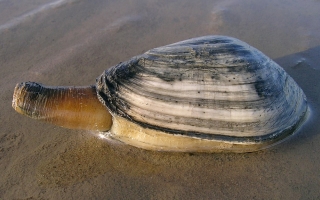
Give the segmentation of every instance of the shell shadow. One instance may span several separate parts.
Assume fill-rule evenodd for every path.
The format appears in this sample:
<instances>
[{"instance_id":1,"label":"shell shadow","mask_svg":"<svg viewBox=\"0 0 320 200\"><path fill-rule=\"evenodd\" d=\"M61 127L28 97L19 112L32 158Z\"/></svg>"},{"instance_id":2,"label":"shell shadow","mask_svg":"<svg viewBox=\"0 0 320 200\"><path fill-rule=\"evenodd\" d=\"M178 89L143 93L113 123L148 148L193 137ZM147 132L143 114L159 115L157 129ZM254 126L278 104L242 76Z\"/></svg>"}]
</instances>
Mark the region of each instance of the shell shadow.
<instances>
[{"instance_id":1,"label":"shell shadow","mask_svg":"<svg viewBox=\"0 0 320 200\"><path fill-rule=\"evenodd\" d=\"M290 138L294 140L294 143L299 143L302 138L310 140L314 135L320 134L320 125L318 125L320 109L320 90L316 88L320 88L320 83L319 79L320 73L320 45L315 47L296 53L275 59L273 60L276 62L285 69L285 70L298 84L302 89L306 95L309 106L310 111L310 115L307 120L303 125L295 136ZM295 138L298 137L298 139Z\"/></svg>"},{"instance_id":2,"label":"shell shadow","mask_svg":"<svg viewBox=\"0 0 320 200\"><path fill-rule=\"evenodd\" d=\"M319 101L319 96L320 92L315 88L319 88L320 82L319 83L320 65L320 45L315 47L314 47L304 51L289 55L275 59L274 59L279 65L283 67L286 71L298 84L302 88L305 93L307 97L308 102L311 103L311 107L316 110L318 110L319 105L317 105L318 99Z\"/></svg>"}]
</instances>

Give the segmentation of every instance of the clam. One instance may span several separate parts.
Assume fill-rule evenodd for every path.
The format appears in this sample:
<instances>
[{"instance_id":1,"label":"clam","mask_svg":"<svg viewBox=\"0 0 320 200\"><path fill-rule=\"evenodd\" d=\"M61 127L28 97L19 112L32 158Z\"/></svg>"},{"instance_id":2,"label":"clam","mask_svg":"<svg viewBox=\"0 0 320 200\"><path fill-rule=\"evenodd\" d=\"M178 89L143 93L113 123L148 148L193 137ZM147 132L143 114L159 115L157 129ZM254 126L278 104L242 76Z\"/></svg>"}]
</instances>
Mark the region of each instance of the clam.
<instances>
[{"instance_id":1,"label":"clam","mask_svg":"<svg viewBox=\"0 0 320 200\"><path fill-rule=\"evenodd\" d=\"M49 122L64 127L99 131L109 137L140 148L152 150L190 152L249 152L265 148L277 143L293 133L304 120L308 107L305 95L302 90L292 78L277 64L260 51L237 39L224 36L205 36L187 40L150 50L143 54L132 58L108 69L96 79L96 85L85 87L49 87L33 82L26 82L18 84L15 88L12 106L18 112L33 118Z\"/></svg>"}]
</instances>

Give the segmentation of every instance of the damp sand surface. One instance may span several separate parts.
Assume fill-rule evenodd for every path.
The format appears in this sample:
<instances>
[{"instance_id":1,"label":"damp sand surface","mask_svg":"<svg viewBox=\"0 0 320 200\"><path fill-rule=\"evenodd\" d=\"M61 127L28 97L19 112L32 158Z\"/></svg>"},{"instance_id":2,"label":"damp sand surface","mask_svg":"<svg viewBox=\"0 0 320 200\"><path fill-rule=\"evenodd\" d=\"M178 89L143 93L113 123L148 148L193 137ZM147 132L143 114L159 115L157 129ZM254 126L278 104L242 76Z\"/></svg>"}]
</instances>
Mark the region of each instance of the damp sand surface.
<instances>
[{"instance_id":1,"label":"damp sand surface","mask_svg":"<svg viewBox=\"0 0 320 200\"><path fill-rule=\"evenodd\" d=\"M320 199L320 193L320 80L320 0L299 1L295 0L242 0L203 0L199 1L185 0L164 1L150 0L112 0L108 1L98 0L0 0L0 87L1 91L0 138L0 199ZM108 68L152 48L191 38L210 34L215 34L232 36L240 39L259 49L278 63L292 76L305 92L310 106L310 115L307 122L290 138L277 146L257 152L240 154L226 153L175 153L146 151L117 142L104 140L87 131L64 129L36 121L20 115L11 108L13 90L16 83L24 81L35 81L50 85L89 85L95 83L95 78Z\"/></svg>"}]
</instances>

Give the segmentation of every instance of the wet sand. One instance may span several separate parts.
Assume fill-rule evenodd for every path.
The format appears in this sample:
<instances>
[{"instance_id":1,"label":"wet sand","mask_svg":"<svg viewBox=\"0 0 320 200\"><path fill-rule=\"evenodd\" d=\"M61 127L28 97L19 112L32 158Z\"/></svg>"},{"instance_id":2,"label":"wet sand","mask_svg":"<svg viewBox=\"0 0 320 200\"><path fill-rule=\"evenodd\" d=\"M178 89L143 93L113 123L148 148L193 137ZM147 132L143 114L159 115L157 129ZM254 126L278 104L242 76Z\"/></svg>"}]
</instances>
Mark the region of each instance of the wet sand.
<instances>
[{"instance_id":1,"label":"wet sand","mask_svg":"<svg viewBox=\"0 0 320 200\"><path fill-rule=\"evenodd\" d=\"M88 0L56 0L36 1L0 0L0 85L1 89L0 140L0 199L213 199L320 199L320 169L320 80L320 1L313 0L301 1L254 0L232 1L205 0L201 1L181 0L170 1L142 0L118 1ZM21 116L11 108L13 90L16 83L24 81L35 81L50 85L85 85L94 84L96 77L109 67L155 47L190 38L210 34L229 35L240 39L259 49L278 63L296 80L307 96L311 111L309 119L292 137L280 144L269 149L253 153L237 154L174 153L146 151L120 143L100 139L88 131L70 130L57 127Z\"/></svg>"}]
</instances>

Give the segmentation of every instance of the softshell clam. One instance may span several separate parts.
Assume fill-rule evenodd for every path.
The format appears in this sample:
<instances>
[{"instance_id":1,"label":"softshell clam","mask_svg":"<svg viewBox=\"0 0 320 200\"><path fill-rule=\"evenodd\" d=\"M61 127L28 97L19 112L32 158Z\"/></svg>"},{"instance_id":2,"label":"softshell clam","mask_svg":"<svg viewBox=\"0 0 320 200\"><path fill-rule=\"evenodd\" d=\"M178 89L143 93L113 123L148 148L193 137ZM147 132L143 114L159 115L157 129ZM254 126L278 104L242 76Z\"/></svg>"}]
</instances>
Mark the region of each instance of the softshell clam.
<instances>
[{"instance_id":1,"label":"softshell clam","mask_svg":"<svg viewBox=\"0 0 320 200\"><path fill-rule=\"evenodd\" d=\"M306 98L302 90L290 76L277 64L258 50L237 39L224 36L205 36L187 40L150 50L143 54L130 59L106 70L101 76L97 78L95 86L81 87L47 87L37 83L29 82L17 84L14 93L13 106L18 112L34 118L44 120L63 127L104 131L108 131L110 137L140 148L155 150L189 152L193 151L212 152L230 151L237 152L248 152L265 148L283 139L292 133L302 122L307 111L307 103Z\"/></svg>"}]
</instances>

